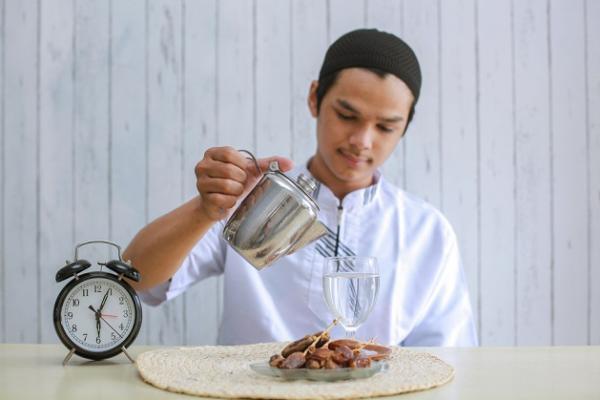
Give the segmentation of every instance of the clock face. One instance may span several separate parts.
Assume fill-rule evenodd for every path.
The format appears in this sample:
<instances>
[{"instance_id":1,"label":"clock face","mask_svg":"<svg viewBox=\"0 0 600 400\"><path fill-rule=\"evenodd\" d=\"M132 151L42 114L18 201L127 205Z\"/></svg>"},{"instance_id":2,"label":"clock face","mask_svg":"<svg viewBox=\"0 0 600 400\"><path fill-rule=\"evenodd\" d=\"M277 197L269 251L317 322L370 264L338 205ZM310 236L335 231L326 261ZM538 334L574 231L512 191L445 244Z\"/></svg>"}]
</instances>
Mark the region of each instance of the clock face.
<instances>
[{"instance_id":1,"label":"clock face","mask_svg":"<svg viewBox=\"0 0 600 400\"><path fill-rule=\"evenodd\" d=\"M109 357L118 353L122 346L128 346L137 335L141 321L141 310L138 299L128 284L118 280L115 275L103 273L90 273L81 276L76 280L71 281L62 291L55 306L55 324L61 340L70 348L75 347L77 354L97 359Z\"/></svg>"}]
</instances>

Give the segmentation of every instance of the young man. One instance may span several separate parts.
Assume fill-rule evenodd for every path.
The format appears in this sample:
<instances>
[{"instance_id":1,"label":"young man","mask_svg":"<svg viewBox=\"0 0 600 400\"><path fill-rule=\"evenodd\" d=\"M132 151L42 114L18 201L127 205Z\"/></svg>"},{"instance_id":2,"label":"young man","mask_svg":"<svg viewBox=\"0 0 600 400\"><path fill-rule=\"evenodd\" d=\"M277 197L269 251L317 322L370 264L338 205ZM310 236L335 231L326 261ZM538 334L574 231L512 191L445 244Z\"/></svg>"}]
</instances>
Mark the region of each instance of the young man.
<instances>
[{"instance_id":1,"label":"young man","mask_svg":"<svg viewBox=\"0 0 600 400\"><path fill-rule=\"evenodd\" d=\"M471 309L455 234L446 219L433 207L393 186L384 179L378 169L390 155L405 132L419 96L421 77L418 61L409 46L396 36L380 31L363 29L347 33L331 45L327 52L317 81L312 82L308 98L310 112L317 121L317 151L309 161L293 169L291 161L278 156L258 161L264 171L270 160L277 159L282 169L293 179L301 173L310 174L319 182L313 195L320 208L319 219L329 228L327 235L259 272L227 245L221 234L224 223L237 204L258 180L254 165L241 153L230 147L210 148L196 167L198 197L151 223L139 232L123 255L140 270L143 280L137 286L146 302L155 305L179 295L196 282L213 275L224 274L224 308L218 343L227 344L291 340L325 328L332 319L323 299L322 272L325 257L337 255L376 256L379 264L380 284L378 299L367 321L360 328L356 336L364 339L374 337L381 343L422 346L477 345Z\"/></svg>"}]
</instances>

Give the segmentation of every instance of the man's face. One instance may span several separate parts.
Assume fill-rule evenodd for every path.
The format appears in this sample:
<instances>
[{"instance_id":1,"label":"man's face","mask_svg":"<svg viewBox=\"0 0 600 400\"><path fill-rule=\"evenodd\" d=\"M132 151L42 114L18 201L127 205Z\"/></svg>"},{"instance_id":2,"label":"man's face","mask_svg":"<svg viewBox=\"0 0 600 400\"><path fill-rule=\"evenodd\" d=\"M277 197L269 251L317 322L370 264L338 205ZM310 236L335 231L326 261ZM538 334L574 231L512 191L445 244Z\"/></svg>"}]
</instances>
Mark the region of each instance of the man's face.
<instances>
[{"instance_id":1,"label":"man's face","mask_svg":"<svg viewBox=\"0 0 600 400\"><path fill-rule=\"evenodd\" d=\"M311 113L317 120L317 152L310 165L311 173L328 186L340 198L352 191L369 186L372 182L374 171L388 158L403 135L414 98L410 90L403 81L390 73L383 78L370 71L359 68L341 70L336 80L322 100L319 111L317 109L316 90L318 85L316 81L312 83L308 101Z\"/></svg>"}]
</instances>

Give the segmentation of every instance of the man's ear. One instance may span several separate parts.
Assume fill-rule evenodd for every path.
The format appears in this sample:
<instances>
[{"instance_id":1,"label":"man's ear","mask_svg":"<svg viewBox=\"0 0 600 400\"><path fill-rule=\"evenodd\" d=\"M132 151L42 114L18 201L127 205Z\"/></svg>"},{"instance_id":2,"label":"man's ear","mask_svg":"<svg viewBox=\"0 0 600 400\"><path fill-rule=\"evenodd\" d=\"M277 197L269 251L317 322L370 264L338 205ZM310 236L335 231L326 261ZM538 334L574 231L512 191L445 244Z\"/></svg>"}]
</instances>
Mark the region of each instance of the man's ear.
<instances>
[{"instance_id":1,"label":"man's ear","mask_svg":"<svg viewBox=\"0 0 600 400\"><path fill-rule=\"evenodd\" d=\"M317 95L318 81L314 80L311 83L309 90L308 98L307 100L308 106L312 116L315 118L318 116Z\"/></svg>"}]
</instances>

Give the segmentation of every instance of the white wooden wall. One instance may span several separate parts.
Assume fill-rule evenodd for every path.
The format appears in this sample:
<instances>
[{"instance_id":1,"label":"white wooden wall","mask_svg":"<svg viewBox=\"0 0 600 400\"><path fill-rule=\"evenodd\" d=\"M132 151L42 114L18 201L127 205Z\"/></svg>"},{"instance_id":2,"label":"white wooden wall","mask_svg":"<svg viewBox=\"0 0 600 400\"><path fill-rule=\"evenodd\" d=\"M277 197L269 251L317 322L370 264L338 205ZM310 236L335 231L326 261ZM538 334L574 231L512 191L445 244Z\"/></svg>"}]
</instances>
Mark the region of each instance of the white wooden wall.
<instances>
[{"instance_id":1,"label":"white wooden wall","mask_svg":"<svg viewBox=\"0 0 600 400\"><path fill-rule=\"evenodd\" d=\"M229 145L252 150L260 156L281 154L302 162L315 150L314 123L305 107L310 80L316 77L326 46L343 32L360 27L375 27L397 33L413 46L421 61L424 77L422 97L408 135L384 168L390 180L441 207L458 232L481 341L485 345L600 344L600 2L593 0L501 0L492 2L471 0L127 0L0 0L0 127L1 131L0 172L0 342L57 342L52 325L52 305L60 287L54 281L55 270L72 257L74 243L92 239L111 239L125 246L142 226L195 194L193 167L208 146ZM212 278L159 309L146 308L140 343L189 344L214 343L221 309L222 283ZM82 257L104 259L111 255L102 247L83 251Z\"/></svg>"}]
</instances>

